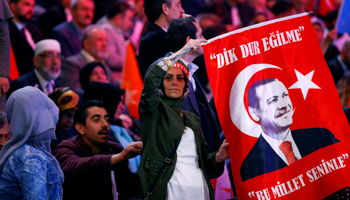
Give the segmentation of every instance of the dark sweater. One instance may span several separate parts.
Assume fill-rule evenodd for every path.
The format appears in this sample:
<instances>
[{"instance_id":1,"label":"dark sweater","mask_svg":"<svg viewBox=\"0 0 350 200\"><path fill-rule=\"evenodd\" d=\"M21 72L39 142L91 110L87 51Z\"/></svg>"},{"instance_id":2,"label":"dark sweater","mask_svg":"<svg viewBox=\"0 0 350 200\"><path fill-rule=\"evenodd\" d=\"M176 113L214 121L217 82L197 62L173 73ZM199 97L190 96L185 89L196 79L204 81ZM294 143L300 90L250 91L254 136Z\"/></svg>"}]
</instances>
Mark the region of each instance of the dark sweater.
<instances>
[{"instance_id":1,"label":"dark sweater","mask_svg":"<svg viewBox=\"0 0 350 200\"><path fill-rule=\"evenodd\" d=\"M130 171L128 167L128 161L123 162L114 167L111 166L110 161L112 154L120 153L124 148L119 144L109 141L102 150L101 155L94 155L90 146L89 146L83 141L81 136L75 136L75 137L62 141L56 148L53 154L59 162L65 176L63 187L64 192L63 197L64 200L72 199L102 199L106 200L108 199L113 200L111 177L111 170L114 170L115 177L117 188L119 195L119 200L134 199L137 195L132 184L132 180Z\"/></svg>"}]
</instances>

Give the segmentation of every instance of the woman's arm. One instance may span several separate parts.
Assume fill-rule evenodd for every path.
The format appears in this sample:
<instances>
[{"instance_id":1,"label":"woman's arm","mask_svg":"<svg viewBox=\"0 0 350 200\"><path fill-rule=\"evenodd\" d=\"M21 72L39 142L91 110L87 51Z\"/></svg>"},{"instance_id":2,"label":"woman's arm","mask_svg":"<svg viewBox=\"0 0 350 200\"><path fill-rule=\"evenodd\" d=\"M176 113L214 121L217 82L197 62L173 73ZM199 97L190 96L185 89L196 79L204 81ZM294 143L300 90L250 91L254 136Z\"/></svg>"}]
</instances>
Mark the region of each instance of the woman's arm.
<instances>
[{"instance_id":1,"label":"woman's arm","mask_svg":"<svg viewBox=\"0 0 350 200\"><path fill-rule=\"evenodd\" d=\"M185 53L191 53L202 47L201 46L201 42L205 42L205 39L195 39L197 40L190 39L182 48L168 57L163 58L161 61L152 65L150 71L146 75L145 79L144 88L141 94L141 99L139 105L139 115L148 114L154 110L157 106L159 102L158 94L159 94L158 88L163 80L163 79L167 72L167 70L170 70L175 62L179 60ZM186 52L188 49L193 49L190 51Z\"/></svg>"}]
</instances>

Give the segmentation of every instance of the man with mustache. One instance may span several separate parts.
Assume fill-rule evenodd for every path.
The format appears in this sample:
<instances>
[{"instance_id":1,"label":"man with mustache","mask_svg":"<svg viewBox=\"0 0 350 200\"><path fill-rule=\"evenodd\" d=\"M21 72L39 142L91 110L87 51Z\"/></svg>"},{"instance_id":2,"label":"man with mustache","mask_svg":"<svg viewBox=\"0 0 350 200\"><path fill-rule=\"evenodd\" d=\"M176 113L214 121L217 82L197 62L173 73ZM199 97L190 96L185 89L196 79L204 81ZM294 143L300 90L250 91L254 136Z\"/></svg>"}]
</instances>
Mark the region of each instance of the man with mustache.
<instances>
[{"instance_id":1,"label":"man with mustache","mask_svg":"<svg viewBox=\"0 0 350 200\"><path fill-rule=\"evenodd\" d=\"M55 88L63 86L59 82L55 81L61 72L61 49L60 45L57 40L50 39L40 40L37 44L36 42L35 55L33 61L35 69L23 75L11 82L10 89L7 94L7 98L16 90L23 87L28 86L32 86L37 88L44 92L47 95L54 91Z\"/></svg>"},{"instance_id":2,"label":"man with mustache","mask_svg":"<svg viewBox=\"0 0 350 200\"><path fill-rule=\"evenodd\" d=\"M322 128L314 128L294 130L290 130L289 128L293 121L293 106L286 87L278 79L268 78L256 82L249 88L248 92L249 112L252 118L260 124L262 132L258 140L245 159L240 170L242 181L248 180L257 176L283 168L295 162L305 156L326 146L339 142L329 130Z\"/></svg>"},{"instance_id":3,"label":"man with mustache","mask_svg":"<svg viewBox=\"0 0 350 200\"><path fill-rule=\"evenodd\" d=\"M65 177L65 181L63 186L64 194L63 200L72 199L110 199L129 200L136 199L137 195L132 184L131 173L128 167L128 159L140 154L143 148L142 142L131 142L124 148L119 144L107 140L110 133L109 115L104 107L103 102L96 100L88 100L79 107L75 114L74 119L75 128L79 133L79 135L61 142L56 148L53 153L59 162Z\"/></svg>"}]
</instances>

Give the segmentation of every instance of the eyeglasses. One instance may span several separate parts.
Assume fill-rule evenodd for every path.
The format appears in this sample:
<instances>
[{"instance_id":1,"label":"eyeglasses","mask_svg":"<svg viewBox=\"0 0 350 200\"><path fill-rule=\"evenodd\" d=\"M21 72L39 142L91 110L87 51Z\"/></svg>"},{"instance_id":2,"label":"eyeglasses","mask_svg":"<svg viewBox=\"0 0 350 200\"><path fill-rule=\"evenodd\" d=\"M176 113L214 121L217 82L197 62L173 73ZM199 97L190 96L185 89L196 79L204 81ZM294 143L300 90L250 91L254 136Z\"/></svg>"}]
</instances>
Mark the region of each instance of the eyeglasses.
<instances>
[{"instance_id":1,"label":"eyeglasses","mask_svg":"<svg viewBox=\"0 0 350 200\"><path fill-rule=\"evenodd\" d=\"M57 59L61 60L62 58L61 54L59 53L60 54L48 53L47 54L39 55L37 56L52 60L55 55L56 58Z\"/></svg>"}]
</instances>

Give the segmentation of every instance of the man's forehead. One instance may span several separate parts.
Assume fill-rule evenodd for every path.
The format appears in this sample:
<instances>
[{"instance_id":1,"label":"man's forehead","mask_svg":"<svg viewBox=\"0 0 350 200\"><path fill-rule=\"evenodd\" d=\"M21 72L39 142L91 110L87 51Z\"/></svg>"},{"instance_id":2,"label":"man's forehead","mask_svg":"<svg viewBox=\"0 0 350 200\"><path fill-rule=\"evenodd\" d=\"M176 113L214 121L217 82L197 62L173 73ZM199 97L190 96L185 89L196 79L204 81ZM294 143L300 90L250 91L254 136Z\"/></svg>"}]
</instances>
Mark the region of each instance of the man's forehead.
<instances>
[{"instance_id":1,"label":"man's forehead","mask_svg":"<svg viewBox=\"0 0 350 200\"><path fill-rule=\"evenodd\" d=\"M270 98L271 96L278 95L282 94L284 92L288 92L287 88L285 87L283 83L278 80L276 80L269 83L262 85L258 86L256 89L257 96L261 98L265 97L266 98Z\"/></svg>"},{"instance_id":2,"label":"man's forehead","mask_svg":"<svg viewBox=\"0 0 350 200\"><path fill-rule=\"evenodd\" d=\"M3 126L4 127L0 128L0 135L4 135L8 134L9 130L9 125L7 121L6 121Z\"/></svg>"},{"instance_id":3,"label":"man's forehead","mask_svg":"<svg viewBox=\"0 0 350 200\"><path fill-rule=\"evenodd\" d=\"M90 107L87 109L88 117L90 117L94 115L99 115L103 116L108 115L108 114L105 108L96 106L91 106L93 107Z\"/></svg>"},{"instance_id":4,"label":"man's forehead","mask_svg":"<svg viewBox=\"0 0 350 200\"><path fill-rule=\"evenodd\" d=\"M44 55L50 53L54 53L55 54L56 53L57 54L62 52L55 50L47 50L42 52L41 51L40 55Z\"/></svg>"},{"instance_id":5,"label":"man's forehead","mask_svg":"<svg viewBox=\"0 0 350 200\"><path fill-rule=\"evenodd\" d=\"M107 39L107 35L105 31L101 29L97 29L93 30L90 34L90 36L86 39L92 41L96 40Z\"/></svg>"}]
</instances>

